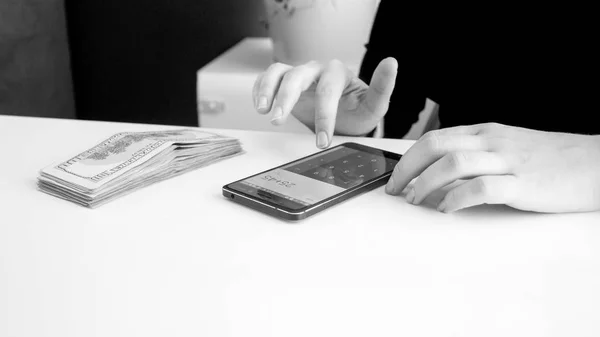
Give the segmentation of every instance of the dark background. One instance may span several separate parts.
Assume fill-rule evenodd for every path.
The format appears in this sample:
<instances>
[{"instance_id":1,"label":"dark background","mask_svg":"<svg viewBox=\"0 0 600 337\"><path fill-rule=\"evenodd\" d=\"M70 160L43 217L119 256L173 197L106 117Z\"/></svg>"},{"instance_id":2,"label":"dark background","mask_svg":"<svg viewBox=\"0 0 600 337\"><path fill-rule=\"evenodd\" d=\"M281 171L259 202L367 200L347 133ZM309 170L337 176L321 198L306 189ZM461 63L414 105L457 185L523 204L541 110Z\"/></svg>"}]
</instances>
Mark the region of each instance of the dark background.
<instances>
[{"instance_id":1,"label":"dark background","mask_svg":"<svg viewBox=\"0 0 600 337\"><path fill-rule=\"evenodd\" d=\"M101 0L65 0L68 38L71 52L72 75L77 118L83 119L198 126L196 95L196 71L244 37L251 36L266 36L267 32L260 23L264 9L262 0Z\"/></svg>"},{"instance_id":2,"label":"dark background","mask_svg":"<svg viewBox=\"0 0 600 337\"><path fill-rule=\"evenodd\" d=\"M0 0L0 115L11 115L64 118L75 118L71 79L69 50L66 34L63 0Z\"/></svg>"}]
</instances>

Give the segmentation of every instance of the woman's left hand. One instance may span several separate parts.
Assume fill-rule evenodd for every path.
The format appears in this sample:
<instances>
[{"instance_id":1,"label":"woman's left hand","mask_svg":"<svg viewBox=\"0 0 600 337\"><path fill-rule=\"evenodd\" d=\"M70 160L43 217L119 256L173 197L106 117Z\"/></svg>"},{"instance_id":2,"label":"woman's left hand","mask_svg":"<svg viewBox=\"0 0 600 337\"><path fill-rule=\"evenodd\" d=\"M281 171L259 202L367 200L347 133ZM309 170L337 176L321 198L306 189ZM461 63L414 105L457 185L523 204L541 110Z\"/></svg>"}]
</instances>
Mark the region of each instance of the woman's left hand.
<instances>
[{"instance_id":1,"label":"woman's left hand","mask_svg":"<svg viewBox=\"0 0 600 337\"><path fill-rule=\"evenodd\" d=\"M490 123L436 130L425 134L408 150L397 165L386 187L387 194L399 195L415 177L415 182L408 190L406 196L408 202L417 205L433 192L453 183L465 181L449 190L438 206L438 211L451 212L464 208L481 204L503 204L522 210L553 213L564 212L578 212L600 210L600 136L595 136L539 131Z\"/></svg>"}]
</instances>

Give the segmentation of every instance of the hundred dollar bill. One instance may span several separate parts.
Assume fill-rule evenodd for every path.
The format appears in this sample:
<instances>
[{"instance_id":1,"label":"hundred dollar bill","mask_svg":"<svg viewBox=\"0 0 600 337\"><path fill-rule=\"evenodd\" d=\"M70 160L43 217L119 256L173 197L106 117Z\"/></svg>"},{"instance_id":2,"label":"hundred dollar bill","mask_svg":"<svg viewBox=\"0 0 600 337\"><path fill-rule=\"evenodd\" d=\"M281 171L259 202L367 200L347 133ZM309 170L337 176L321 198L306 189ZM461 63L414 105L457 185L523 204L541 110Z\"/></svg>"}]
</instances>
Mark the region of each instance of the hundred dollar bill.
<instances>
[{"instance_id":1,"label":"hundred dollar bill","mask_svg":"<svg viewBox=\"0 0 600 337\"><path fill-rule=\"evenodd\" d=\"M44 178L40 178L38 182L38 186L40 190L46 193L87 207L94 208L106 203L112 200L135 191L142 188L160 181L171 178L211 163L231 157L239 154L239 150L232 146L217 152L210 153L205 156L199 156L195 159L186 158L185 160L173 159L174 165L165 166L152 169L144 170L138 174L129 174L132 176L122 180L120 184L115 184L98 189L96 192L90 193L84 192L69 188L65 186Z\"/></svg>"},{"instance_id":2,"label":"hundred dollar bill","mask_svg":"<svg viewBox=\"0 0 600 337\"><path fill-rule=\"evenodd\" d=\"M49 166L41 170L39 179L47 184L54 182L64 186L62 188L77 190L93 194L93 192L116 181L122 176L134 171L147 169L148 162L158 160L150 165L165 165L169 163L169 154L172 160L175 156L171 154L177 147L181 148L183 157L188 156L201 156L216 147L238 142L237 139L194 129L180 129L176 130L145 132L125 132L116 134L93 147L68 159Z\"/></svg>"}]
</instances>

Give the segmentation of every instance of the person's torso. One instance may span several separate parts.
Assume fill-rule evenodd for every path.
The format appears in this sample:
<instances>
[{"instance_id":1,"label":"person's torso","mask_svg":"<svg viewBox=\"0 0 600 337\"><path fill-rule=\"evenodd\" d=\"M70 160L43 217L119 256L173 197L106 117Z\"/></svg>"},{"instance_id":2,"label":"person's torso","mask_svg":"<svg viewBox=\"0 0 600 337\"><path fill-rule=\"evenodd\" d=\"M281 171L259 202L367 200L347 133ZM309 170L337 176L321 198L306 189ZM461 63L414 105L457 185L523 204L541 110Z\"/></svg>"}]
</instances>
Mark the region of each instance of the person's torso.
<instances>
[{"instance_id":1,"label":"person's torso","mask_svg":"<svg viewBox=\"0 0 600 337\"><path fill-rule=\"evenodd\" d=\"M455 6L428 8L424 5L399 7L400 12L390 12L390 1L383 1L385 12L378 13L373 32L378 34L375 40L369 43L369 48L386 49L399 61L398 77L393 102L408 96L429 98L440 104L439 115L442 127L489 122L527 127L541 130L600 134L600 124L592 122L597 109L595 105L598 55L596 51L597 35L592 10L575 4L561 7L523 5L517 6L493 5L459 8ZM386 131L394 126L394 114L415 112L393 111L386 119ZM381 37L382 27L389 31L386 37ZM387 44L381 43L387 37Z\"/></svg>"}]
</instances>

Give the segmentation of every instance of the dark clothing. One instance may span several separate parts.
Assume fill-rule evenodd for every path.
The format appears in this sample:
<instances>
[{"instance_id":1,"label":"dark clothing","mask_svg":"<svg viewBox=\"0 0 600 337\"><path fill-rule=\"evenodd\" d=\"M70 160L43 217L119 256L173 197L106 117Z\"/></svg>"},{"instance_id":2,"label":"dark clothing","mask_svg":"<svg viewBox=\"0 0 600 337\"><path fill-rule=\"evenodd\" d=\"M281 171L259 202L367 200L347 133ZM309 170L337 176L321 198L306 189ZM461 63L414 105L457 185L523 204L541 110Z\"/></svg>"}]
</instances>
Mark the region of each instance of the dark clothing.
<instances>
[{"instance_id":1,"label":"dark clothing","mask_svg":"<svg viewBox=\"0 0 600 337\"><path fill-rule=\"evenodd\" d=\"M600 134L600 122L595 122L600 111L596 102L598 83L598 19L591 5L578 5L574 3L546 3L537 6L497 3L458 8L455 3L443 5L407 5L403 2L381 0L359 76L368 84L375 68L381 60L389 56L396 57L399 65L395 89L385 121L385 138L401 138L406 134L424 107L426 97L440 104L439 116L442 127L492 122L541 130L591 134Z\"/></svg>"}]
</instances>

